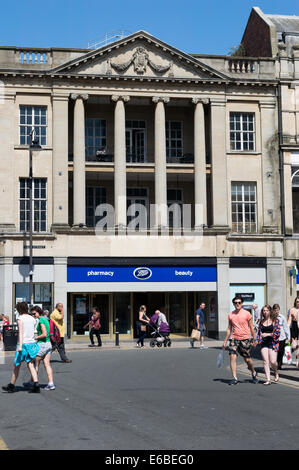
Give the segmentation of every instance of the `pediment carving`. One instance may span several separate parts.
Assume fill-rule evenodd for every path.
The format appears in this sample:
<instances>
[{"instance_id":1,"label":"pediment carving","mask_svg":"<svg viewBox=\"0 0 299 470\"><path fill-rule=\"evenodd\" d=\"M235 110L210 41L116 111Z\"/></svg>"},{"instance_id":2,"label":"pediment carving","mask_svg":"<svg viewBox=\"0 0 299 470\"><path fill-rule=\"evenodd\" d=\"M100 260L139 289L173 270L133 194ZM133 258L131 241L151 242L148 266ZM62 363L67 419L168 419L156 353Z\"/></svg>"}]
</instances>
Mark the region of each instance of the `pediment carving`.
<instances>
[{"instance_id":1,"label":"pediment carving","mask_svg":"<svg viewBox=\"0 0 299 470\"><path fill-rule=\"evenodd\" d=\"M78 75L117 76L140 77L149 77L183 79L226 79L227 77L196 59L175 49L143 32L142 34L136 34L122 40L86 54L78 59L64 65L55 70L55 73L70 73Z\"/></svg>"}]
</instances>

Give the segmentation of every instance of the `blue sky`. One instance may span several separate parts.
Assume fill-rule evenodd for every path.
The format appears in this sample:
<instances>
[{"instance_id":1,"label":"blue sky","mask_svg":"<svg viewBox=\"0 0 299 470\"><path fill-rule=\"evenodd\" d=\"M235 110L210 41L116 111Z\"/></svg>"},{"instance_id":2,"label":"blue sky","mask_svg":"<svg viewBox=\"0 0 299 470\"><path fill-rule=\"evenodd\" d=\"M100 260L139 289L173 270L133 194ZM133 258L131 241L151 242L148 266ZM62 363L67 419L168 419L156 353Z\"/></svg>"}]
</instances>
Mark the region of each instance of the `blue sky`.
<instances>
[{"instance_id":1,"label":"blue sky","mask_svg":"<svg viewBox=\"0 0 299 470\"><path fill-rule=\"evenodd\" d=\"M228 54L231 47L239 44L252 7L259 6L264 13L292 15L299 15L299 0L261 0L257 2L246 0L184 0L123 0L106 1L100 0L50 0L42 2L38 0L14 0L1 2L0 39L0 45L6 45L36 47L87 47L89 41L101 41L108 32L122 29L134 32L142 29L177 48L188 53L219 54Z\"/></svg>"}]
</instances>

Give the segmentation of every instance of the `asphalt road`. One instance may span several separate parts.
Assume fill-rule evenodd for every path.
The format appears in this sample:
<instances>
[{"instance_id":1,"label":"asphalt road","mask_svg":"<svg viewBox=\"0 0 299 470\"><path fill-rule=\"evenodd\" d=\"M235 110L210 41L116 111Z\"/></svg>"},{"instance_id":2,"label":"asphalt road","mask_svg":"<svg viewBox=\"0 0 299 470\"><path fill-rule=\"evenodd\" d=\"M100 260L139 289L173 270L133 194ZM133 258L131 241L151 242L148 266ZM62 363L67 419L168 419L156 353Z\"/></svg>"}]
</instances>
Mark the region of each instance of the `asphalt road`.
<instances>
[{"instance_id":1,"label":"asphalt road","mask_svg":"<svg viewBox=\"0 0 299 470\"><path fill-rule=\"evenodd\" d=\"M74 363L68 364L59 363L57 354L53 357L56 391L43 391L39 394L29 394L21 384L28 379L27 368L23 365L19 376L17 392L13 394L0 393L1 405L0 436L9 449L28 450L32 449L129 450L147 449L151 450L280 449L298 449L299 424L297 411L299 387L291 384L281 383L265 387L261 384L254 385L244 370L238 375L241 382L235 386L228 385L230 374L227 355L223 368L217 369L216 360L219 350L210 348L204 351L187 349L147 349L141 350L95 350L69 353ZM0 365L0 385L7 384L10 378L13 358L8 358L5 365ZM40 383L46 385L46 376L41 366Z\"/></svg>"}]
</instances>

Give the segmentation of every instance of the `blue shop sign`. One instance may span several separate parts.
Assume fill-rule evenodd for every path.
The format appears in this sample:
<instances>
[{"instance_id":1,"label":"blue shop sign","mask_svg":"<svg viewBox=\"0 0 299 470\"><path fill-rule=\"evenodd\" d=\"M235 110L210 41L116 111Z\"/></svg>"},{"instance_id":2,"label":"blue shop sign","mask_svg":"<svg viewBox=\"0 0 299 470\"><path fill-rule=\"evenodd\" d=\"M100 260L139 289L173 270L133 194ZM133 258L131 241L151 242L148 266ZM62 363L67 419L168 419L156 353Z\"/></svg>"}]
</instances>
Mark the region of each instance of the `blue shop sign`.
<instances>
[{"instance_id":1,"label":"blue shop sign","mask_svg":"<svg viewBox=\"0 0 299 470\"><path fill-rule=\"evenodd\" d=\"M137 282L141 283L152 282L217 282L217 268L209 266L192 267L188 266L167 267L161 266L111 266L68 266L67 271L67 282Z\"/></svg>"}]
</instances>

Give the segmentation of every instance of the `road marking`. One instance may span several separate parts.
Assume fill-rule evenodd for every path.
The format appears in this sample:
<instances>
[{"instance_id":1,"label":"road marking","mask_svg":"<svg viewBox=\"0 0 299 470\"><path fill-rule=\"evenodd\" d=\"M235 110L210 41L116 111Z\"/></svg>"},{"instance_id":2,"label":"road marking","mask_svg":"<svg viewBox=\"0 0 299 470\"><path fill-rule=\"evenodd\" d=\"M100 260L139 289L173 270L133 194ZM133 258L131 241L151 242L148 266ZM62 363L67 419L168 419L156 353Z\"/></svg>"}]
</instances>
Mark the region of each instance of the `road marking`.
<instances>
[{"instance_id":1,"label":"road marking","mask_svg":"<svg viewBox=\"0 0 299 470\"><path fill-rule=\"evenodd\" d=\"M3 450L9 450L6 444L2 438L1 437L0 435L0 451Z\"/></svg>"}]
</instances>

